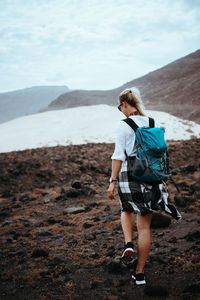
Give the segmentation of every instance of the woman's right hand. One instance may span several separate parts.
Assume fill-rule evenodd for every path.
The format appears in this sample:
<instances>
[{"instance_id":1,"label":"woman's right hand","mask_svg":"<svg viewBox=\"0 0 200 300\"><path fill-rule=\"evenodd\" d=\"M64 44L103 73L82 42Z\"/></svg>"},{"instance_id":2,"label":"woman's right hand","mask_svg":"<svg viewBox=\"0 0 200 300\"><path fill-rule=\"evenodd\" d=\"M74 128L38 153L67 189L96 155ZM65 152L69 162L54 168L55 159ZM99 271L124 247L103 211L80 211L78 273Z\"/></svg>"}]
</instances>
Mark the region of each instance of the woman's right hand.
<instances>
[{"instance_id":1,"label":"woman's right hand","mask_svg":"<svg viewBox=\"0 0 200 300\"><path fill-rule=\"evenodd\" d=\"M115 194L116 182L114 181L112 182L111 182L107 191L109 199L116 199L115 196L114 192Z\"/></svg>"}]
</instances>

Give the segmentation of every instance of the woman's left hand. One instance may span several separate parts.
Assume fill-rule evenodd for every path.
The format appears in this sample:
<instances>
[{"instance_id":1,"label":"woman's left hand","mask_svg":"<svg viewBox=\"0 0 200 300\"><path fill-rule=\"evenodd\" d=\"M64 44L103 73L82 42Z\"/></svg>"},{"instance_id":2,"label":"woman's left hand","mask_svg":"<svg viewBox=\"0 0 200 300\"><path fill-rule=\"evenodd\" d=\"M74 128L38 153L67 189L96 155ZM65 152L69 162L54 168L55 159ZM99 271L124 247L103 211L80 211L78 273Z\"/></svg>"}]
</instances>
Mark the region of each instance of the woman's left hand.
<instances>
[{"instance_id":1,"label":"woman's left hand","mask_svg":"<svg viewBox=\"0 0 200 300\"><path fill-rule=\"evenodd\" d=\"M114 194L116 186L116 182L114 181L112 182L111 182L107 191L109 199L116 199Z\"/></svg>"}]
</instances>

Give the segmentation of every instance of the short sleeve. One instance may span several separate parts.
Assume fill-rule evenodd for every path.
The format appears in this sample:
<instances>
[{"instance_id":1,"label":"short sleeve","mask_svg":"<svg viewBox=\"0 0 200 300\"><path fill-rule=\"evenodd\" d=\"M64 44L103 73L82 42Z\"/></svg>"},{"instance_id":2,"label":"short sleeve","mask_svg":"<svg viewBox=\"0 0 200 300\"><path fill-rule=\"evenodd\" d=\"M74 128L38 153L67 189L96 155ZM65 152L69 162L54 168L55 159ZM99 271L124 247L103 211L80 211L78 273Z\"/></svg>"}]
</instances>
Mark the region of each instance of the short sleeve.
<instances>
[{"instance_id":1,"label":"short sleeve","mask_svg":"<svg viewBox=\"0 0 200 300\"><path fill-rule=\"evenodd\" d=\"M126 157L125 155L126 143L126 133L127 135L126 128L127 130L126 125L124 128L125 123L121 121L122 122L119 122L116 132L115 149L113 154L111 158L112 159L118 160L125 161Z\"/></svg>"}]
</instances>

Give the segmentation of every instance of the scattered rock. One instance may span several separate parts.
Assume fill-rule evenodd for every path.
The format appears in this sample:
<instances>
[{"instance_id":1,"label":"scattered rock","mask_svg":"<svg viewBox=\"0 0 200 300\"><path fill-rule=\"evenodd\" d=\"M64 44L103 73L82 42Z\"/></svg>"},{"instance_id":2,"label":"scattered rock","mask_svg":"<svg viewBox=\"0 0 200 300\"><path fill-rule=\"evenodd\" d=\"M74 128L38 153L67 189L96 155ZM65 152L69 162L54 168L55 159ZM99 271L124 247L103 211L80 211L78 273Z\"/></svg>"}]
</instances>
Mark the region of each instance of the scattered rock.
<instances>
[{"instance_id":1,"label":"scattered rock","mask_svg":"<svg viewBox=\"0 0 200 300\"><path fill-rule=\"evenodd\" d=\"M116 287L120 287L126 285L127 281L122 279L115 279L113 285Z\"/></svg>"},{"instance_id":2,"label":"scattered rock","mask_svg":"<svg viewBox=\"0 0 200 300\"><path fill-rule=\"evenodd\" d=\"M189 286L185 288L183 292L185 293L189 293L196 294L200 293L200 282L199 282L192 284Z\"/></svg>"},{"instance_id":3,"label":"scattered rock","mask_svg":"<svg viewBox=\"0 0 200 300\"><path fill-rule=\"evenodd\" d=\"M84 236L86 240L95 240L96 239L96 235L93 233L89 233L91 234L85 234Z\"/></svg>"},{"instance_id":4,"label":"scattered rock","mask_svg":"<svg viewBox=\"0 0 200 300\"><path fill-rule=\"evenodd\" d=\"M120 273L121 271L121 258L122 257L118 256L113 259L108 261L106 265L106 268L109 272L114 273Z\"/></svg>"},{"instance_id":5,"label":"scattered rock","mask_svg":"<svg viewBox=\"0 0 200 300\"><path fill-rule=\"evenodd\" d=\"M146 295L153 297L167 297L169 293L169 291L168 293L169 288L162 286L146 286L144 291Z\"/></svg>"},{"instance_id":6,"label":"scattered rock","mask_svg":"<svg viewBox=\"0 0 200 300\"><path fill-rule=\"evenodd\" d=\"M187 196L183 195L185 196L175 196L174 199L176 205L180 207L186 207L186 206L191 204L195 202L196 202L196 198L195 197Z\"/></svg>"},{"instance_id":7,"label":"scattered rock","mask_svg":"<svg viewBox=\"0 0 200 300\"><path fill-rule=\"evenodd\" d=\"M151 257L150 256L150 261L155 261L162 264L167 265L169 261L169 258L166 256L156 255Z\"/></svg>"},{"instance_id":8,"label":"scattered rock","mask_svg":"<svg viewBox=\"0 0 200 300\"><path fill-rule=\"evenodd\" d=\"M65 221L62 221L60 224L63 226L73 226L73 224L69 222Z\"/></svg>"},{"instance_id":9,"label":"scattered rock","mask_svg":"<svg viewBox=\"0 0 200 300\"><path fill-rule=\"evenodd\" d=\"M4 219L9 217L12 210L10 209L5 209L2 211L0 211L0 221L4 220Z\"/></svg>"},{"instance_id":10,"label":"scattered rock","mask_svg":"<svg viewBox=\"0 0 200 300\"><path fill-rule=\"evenodd\" d=\"M60 196L55 197L55 201L65 200L65 199L62 195L58 195Z\"/></svg>"},{"instance_id":11,"label":"scattered rock","mask_svg":"<svg viewBox=\"0 0 200 300\"><path fill-rule=\"evenodd\" d=\"M160 247L160 244L157 242L155 242L154 245L157 249L158 248Z\"/></svg>"},{"instance_id":12,"label":"scattered rock","mask_svg":"<svg viewBox=\"0 0 200 300\"><path fill-rule=\"evenodd\" d=\"M45 199L44 202L45 204L51 202L51 199Z\"/></svg>"},{"instance_id":13,"label":"scattered rock","mask_svg":"<svg viewBox=\"0 0 200 300\"><path fill-rule=\"evenodd\" d=\"M33 250L32 255L33 258L42 257L48 257L49 256L49 252L47 250L41 249L38 248L37 250L37 248Z\"/></svg>"},{"instance_id":14,"label":"scattered rock","mask_svg":"<svg viewBox=\"0 0 200 300\"><path fill-rule=\"evenodd\" d=\"M98 279L97 281L94 277L90 282L89 286L90 284L90 289L95 289L98 285Z\"/></svg>"},{"instance_id":15,"label":"scattered rock","mask_svg":"<svg viewBox=\"0 0 200 300\"><path fill-rule=\"evenodd\" d=\"M72 188L79 189L83 186L82 185L81 181L75 181L71 184Z\"/></svg>"},{"instance_id":16,"label":"scattered rock","mask_svg":"<svg viewBox=\"0 0 200 300\"><path fill-rule=\"evenodd\" d=\"M86 222L86 223L83 224L83 228L85 228L86 229L91 227L92 226L94 225L91 223Z\"/></svg>"},{"instance_id":17,"label":"scattered rock","mask_svg":"<svg viewBox=\"0 0 200 300\"><path fill-rule=\"evenodd\" d=\"M164 228L169 226L171 222L171 218L165 215L157 213L153 213L152 221L151 224L151 228Z\"/></svg>"},{"instance_id":18,"label":"scattered rock","mask_svg":"<svg viewBox=\"0 0 200 300\"><path fill-rule=\"evenodd\" d=\"M110 211L111 209L109 205L107 205L104 210L105 211Z\"/></svg>"},{"instance_id":19,"label":"scattered rock","mask_svg":"<svg viewBox=\"0 0 200 300\"><path fill-rule=\"evenodd\" d=\"M62 221L60 219L52 217L51 217L47 219L47 222L50 224L54 224L59 223Z\"/></svg>"},{"instance_id":20,"label":"scattered rock","mask_svg":"<svg viewBox=\"0 0 200 300\"><path fill-rule=\"evenodd\" d=\"M25 256L25 251L23 250L16 250L18 251L9 252L8 255L9 257L24 256Z\"/></svg>"},{"instance_id":21,"label":"scattered rock","mask_svg":"<svg viewBox=\"0 0 200 300\"><path fill-rule=\"evenodd\" d=\"M164 232L161 232L157 233L157 236L160 237L164 236Z\"/></svg>"},{"instance_id":22,"label":"scattered rock","mask_svg":"<svg viewBox=\"0 0 200 300\"><path fill-rule=\"evenodd\" d=\"M186 207L186 203L184 198L181 196L175 196L174 199L175 204L180 207Z\"/></svg>"},{"instance_id":23,"label":"scattered rock","mask_svg":"<svg viewBox=\"0 0 200 300\"><path fill-rule=\"evenodd\" d=\"M56 256L50 260L49 259L48 265L51 266L56 266L61 264L64 260L64 256L62 255L58 255Z\"/></svg>"},{"instance_id":24,"label":"scattered rock","mask_svg":"<svg viewBox=\"0 0 200 300\"><path fill-rule=\"evenodd\" d=\"M75 188L62 188L62 193L67 197L71 198L75 198L81 195L80 191Z\"/></svg>"},{"instance_id":25,"label":"scattered rock","mask_svg":"<svg viewBox=\"0 0 200 300\"><path fill-rule=\"evenodd\" d=\"M101 219L97 216L86 216L86 218L95 222L101 221L99 220Z\"/></svg>"},{"instance_id":26,"label":"scattered rock","mask_svg":"<svg viewBox=\"0 0 200 300\"><path fill-rule=\"evenodd\" d=\"M66 214L76 214L81 213L86 211L87 210L83 207L70 207L63 210L63 212L64 216Z\"/></svg>"},{"instance_id":27,"label":"scattered rock","mask_svg":"<svg viewBox=\"0 0 200 300\"><path fill-rule=\"evenodd\" d=\"M171 243L176 243L177 241L176 237L172 237L167 241Z\"/></svg>"},{"instance_id":28,"label":"scattered rock","mask_svg":"<svg viewBox=\"0 0 200 300\"><path fill-rule=\"evenodd\" d=\"M24 203L31 202L31 201L35 201L37 199L34 197L32 197L28 195L24 195L20 197L19 196L19 201L20 201Z\"/></svg>"},{"instance_id":29,"label":"scattered rock","mask_svg":"<svg viewBox=\"0 0 200 300\"><path fill-rule=\"evenodd\" d=\"M199 240L200 238L200 231L199 230L195 230L197 231L189 232L184 238L188 241L192 241Z\"/></svg>"},{"instance_id":30,"label":"scattered rock","mask_svg":"<svg viewBox=\"0 0 200 300\"><path fill-rule=\"evenodd\" d=\"M7 220L1 224L3 225L1 226L7 226L11 225L14 221Z\"/></svg>"},{"instance_id":31,"label":"scattered rock","mask_svg":"<svg viewBox=\"0 0 200 300\"><path fill-rule=\"evenodd\" d=\"M192 173L196 171L197 170L197 166L188 164L189 165L186 165L180 168L181 170L181 172L188 173Z\"/></svg>"},{"instance_id":32,"label":"scattered rock","mask_svg":"<svg viewBox=\"0 0 200 300\"><path fill-rule=\"evenodd\" d=\"M172 247L170 250L171 254L172 253L178 250L178 248L176 247Z\"/></svg>"},{"instance_id":33,"label":"scattered rock","mask_svg":"<svg viewBox=\"0 0 200 300\"><path fill-rule=\"evenodd\" d=\"M38 231L36 234L37 237L46 237L54 235L50 232L46 231Z\"/></svg>"},{"instance_id":34,"label":"scattered rock","mask_svg":"<svg viewBox=\"0 0 200 300\"><path fill-rule=\"evenodd\" d=\"M99 258L101 256L96 252L94 252L90 254L90 257L96 259L94 258Z\"/></svg>"}]
</instances>

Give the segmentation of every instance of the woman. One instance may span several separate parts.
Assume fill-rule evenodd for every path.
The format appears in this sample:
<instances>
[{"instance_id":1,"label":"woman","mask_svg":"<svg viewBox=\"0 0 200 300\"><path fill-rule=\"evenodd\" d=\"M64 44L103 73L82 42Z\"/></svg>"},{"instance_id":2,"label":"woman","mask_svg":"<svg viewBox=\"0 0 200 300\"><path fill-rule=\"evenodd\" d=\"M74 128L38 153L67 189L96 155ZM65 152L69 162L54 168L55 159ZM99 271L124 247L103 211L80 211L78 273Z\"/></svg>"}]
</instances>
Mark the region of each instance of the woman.
<instances>
[{"instance_id":1,"label":"woman","mask_svg":"<svg viewBox=\"0 0 200 300\"><path fill-rule=\"evenodd\" d=\"M108 195L110 199L115 199L115 191L117 186L120 199L121 211L121 223L125 241L125 247L121 258L124 263L129 263L133 261L136 253L133 243L134 213L137 213L137 230L138 234L137 249L138 256L136 261L137 265L134 273L132 277L136 280L136 284L145 284L144 266L147 260L150 249L151 239L150 227L153 209L154 210L158 209L158 203L166 212L170 214L176 219L182 218L174 206L170 203L168 195L164 189L162 184L152 186L140 183L132 179L128 170L128 164L126 159L126 155L134 158L136 149L135 146L135 132L126 122L120 121L117 131L115 150L112 156L112 172L110 180L110 184L108 190ZM141 104L140 94L138 88L132 88L130 89L125 89L119 96L119 104L118 108L125 116L131 118L140 127L144 126L149 127L149 118L144 115Z\"/></svg>"}]
</instances>

